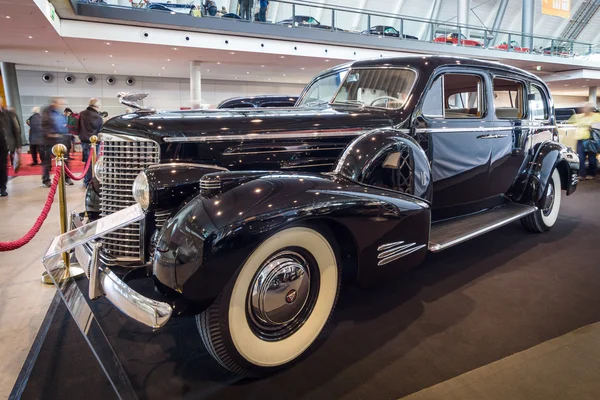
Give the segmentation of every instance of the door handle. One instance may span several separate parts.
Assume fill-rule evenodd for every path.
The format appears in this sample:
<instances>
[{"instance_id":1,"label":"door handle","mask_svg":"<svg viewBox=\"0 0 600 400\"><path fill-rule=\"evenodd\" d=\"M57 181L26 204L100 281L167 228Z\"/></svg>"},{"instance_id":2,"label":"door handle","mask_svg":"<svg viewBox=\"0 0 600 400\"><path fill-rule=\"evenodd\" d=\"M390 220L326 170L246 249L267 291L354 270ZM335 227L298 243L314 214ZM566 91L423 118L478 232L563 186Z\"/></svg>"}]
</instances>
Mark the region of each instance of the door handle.
<instances>
[{"instance_id":1,"label":"door handle","mask_svg":"<svg viewBox=\"0 0 600 400\"><path fill-rule=\"evenodd\" d=\"M503 134L488 134L484 135L481 135L476 138L478 139L498 139L507 137L509 135Z\"/></svg>"}]
</instances>

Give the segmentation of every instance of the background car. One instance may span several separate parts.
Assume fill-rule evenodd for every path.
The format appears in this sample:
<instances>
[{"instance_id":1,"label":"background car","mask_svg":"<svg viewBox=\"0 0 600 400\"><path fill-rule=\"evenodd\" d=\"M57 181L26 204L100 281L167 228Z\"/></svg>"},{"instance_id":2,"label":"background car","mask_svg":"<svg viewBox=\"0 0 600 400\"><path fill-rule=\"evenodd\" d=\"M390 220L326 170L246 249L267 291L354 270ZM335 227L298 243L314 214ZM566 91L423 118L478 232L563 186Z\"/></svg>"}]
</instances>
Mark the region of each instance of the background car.
<instances>
[{"instance_id":1,"label":"background car","mask_svg":"<svg viewBox=\"0 0 600 400\"><path fill-rule=\"evenodd\" d=\"M292 18L290 18L277 22L276 24L292 26L316 28L320 29L340 31L344 31L343 29L337 28L333 28L330 26L322 24L312 16L307 16L297 15Z\"/></svg>"},{"instance_id":2,"label":"background car","mask_svg":"<svg viewBox=\"0 0 600 400\"><path fill-rule=\"evenodd\" d=\"M261 95L261 96L243 97L237 97L224 100L217 107L217 109L222 109L229 108L227 109L250 108L276 108L293 107L299 96Z\"/></svg>"},{"instance_id":3,"label":"background car","mask_svg":"<svg viewBox=\"0 0 600 400\"><path fill-rule=\"evenodd\" d=\"M185 4L163 3L153 3L148 3L147 8L156 11L161 11L180 14L191 14L191 12L194 7L194 3Z\"/></svg>"},{"instance_id":4,"label":"background car","mask_svg":"<svg viewBox=\"0 0 600 400\"><path fill-rule=\"evenodd\" d=\"M378 26L373 26L369 29L360 33L365 34L378 35L382 36L395 37L400 38L400 33L395 27L390 26L376 25ZM418 40L418 37L410 35L402 34L403 39Z\"/></svg>"},{"instance_id":5,"label":"background car","mask_svg":"<svg viewBox=\"0 0 600 400\"><path fill-rule=\"evenodd\" d=\"M466 36L460 33L460 43L459 42L459 33L449 33L451 34L439 36L434 39L434 42L439 43L444 43L457 45L459 44L464 46L481 47L484 46L478 41L466 38Z\"/></svg>"},{"instance_id":6,"label":"background car","mask_svg":"<svg viewBox=\"0 0 600 400\"><path fill-rule=\"evenodd\" d=\"M547 46L549 47L540 48L537 52L542 54L545 55L553 55L563 57L569 57L578 56L579 54L572 51L572 49L566 46Z\"/></svg>"},{"instance_id":7,"label":"background car","mask_svg":"<svg viewBox=\"0 0 600 400\"><path fill-rule=\"evenodd\" d=\"M503 42L500 44L496 46L491 47L491 49L508 51L510 49L511 51L518 52L527 53L531 50L529 48L523 47L516 41L511 41L510 44L510 48L508 43L507 42Z\"/></svg>"}]
</instances>

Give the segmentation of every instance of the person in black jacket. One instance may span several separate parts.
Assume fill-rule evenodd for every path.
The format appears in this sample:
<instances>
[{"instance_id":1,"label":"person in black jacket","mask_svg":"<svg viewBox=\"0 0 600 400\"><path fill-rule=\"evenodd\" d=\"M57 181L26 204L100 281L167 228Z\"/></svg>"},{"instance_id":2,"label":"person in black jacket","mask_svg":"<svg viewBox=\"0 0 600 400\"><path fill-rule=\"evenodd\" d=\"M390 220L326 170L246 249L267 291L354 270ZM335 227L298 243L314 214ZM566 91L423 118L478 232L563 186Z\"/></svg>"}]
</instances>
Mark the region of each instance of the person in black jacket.
<instances>
[{"instance_id":1,"label":"person in black jacket","mask_svg":"<svg viewBox=\"0 0 600 400\"><path fill-rule=\"evenodd\" d=\"M93 135L97 135L103 124L103 120L98 111L101 105L100 100L96 98L91 98L89 102L89 106L79 114L78 129L79 137L82 144L83 159L86 163L91 149L91 144L90 139ZM84 178L84 186L87 186L91 182L92 176L91 167Z\"/></svg>"},{"instance_id":2,"label":"person in black jacket","mask_svg":"<svg viewBox=\"0 0 600 400\"><path fill-rule=\"evenodd\" d=\"M29 166L34 166L43 163L42 156L43 158L43 152L41 148L43 145L43 134L41 126L41 122L40 107L33 107L32 111L32 115L27 119L26 123L30 128L29 133L29 137L30 151L32 158L32 164ZM38 157L40 161L38 163Z\"/></svg>"},{"instance_id":3,"label":"person in black jacket","mask_svg":"<svg viewBox=\"0 0 600 400\"><path fill-rule=\"evenodd\" d=\"M6 185L8 180L7 161L8 152L15 153L20 153L22 144L20 130L18 123L16 119L16 115L3 107L4 100L0 96L0 197L7 196Z\"/></svg>"}]
</instances>

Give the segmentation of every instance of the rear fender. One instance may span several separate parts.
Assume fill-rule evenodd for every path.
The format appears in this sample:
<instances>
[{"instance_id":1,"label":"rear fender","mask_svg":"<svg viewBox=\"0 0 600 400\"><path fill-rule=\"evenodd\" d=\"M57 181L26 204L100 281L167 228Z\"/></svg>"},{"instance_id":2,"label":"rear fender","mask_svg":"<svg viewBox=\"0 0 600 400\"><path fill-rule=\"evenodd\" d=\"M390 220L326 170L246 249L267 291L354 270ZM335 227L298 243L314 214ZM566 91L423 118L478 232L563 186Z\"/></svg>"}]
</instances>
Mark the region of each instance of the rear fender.
<instances>
[{"instance_id":1,"label":"rear fender","mask_svg":"<svg viewBox=\"0 0 600 400\"><path fill-rule=\"evenodd\" d=\"M533 150L534 155L526 171L526 186L520 202L539 206L544 204L547 187L553 172L556 168L560 175L562 188L568 196L575 191L578 181L579 160L577 155L570 149L560 143L552 141L546 141L536 145Z\"/></svg>"},{"instance_id":2,"label":"rear fender","mask_svg":"<svg viewBox=\"0 0 600 400\"><path fill-rule=\"evenodd\" d=\"M380 277L399 268L409 268L421 262L426 255L429 232L430 213L428 203L399 193L365 187L348 181L327 176L294 174L286 175L267 174L262 178L256 179L210 198L198 196L186 205L172 218L161 232L154 258L154 274L161 283L181 293L187 301L201 308L212 302L260 243L278 231L294 225L327 226L340 245L347 257L355 257L359 266L356 276L361 283L374 283Z\"/></svg>"}]
</instances>

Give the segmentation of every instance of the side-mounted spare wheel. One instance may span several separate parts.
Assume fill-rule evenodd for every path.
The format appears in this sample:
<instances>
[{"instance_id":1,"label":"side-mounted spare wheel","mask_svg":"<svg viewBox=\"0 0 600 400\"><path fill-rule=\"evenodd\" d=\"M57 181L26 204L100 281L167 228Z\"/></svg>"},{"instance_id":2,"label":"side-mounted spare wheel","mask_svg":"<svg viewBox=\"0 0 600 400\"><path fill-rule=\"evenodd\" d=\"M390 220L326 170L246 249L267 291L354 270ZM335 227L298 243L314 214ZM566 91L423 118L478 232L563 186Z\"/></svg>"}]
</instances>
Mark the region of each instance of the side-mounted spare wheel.
<instances>
[{"instance_id":1,"label":"side-mounted spare wheel","mask_svg":"<svg viewBox=\"0 0 600 400\"><path fill-rule=\"evenodd\" d=\"M328 238L327 234L308 227L291 227L274 234L259 245L212 305L200 315L196 316L197 325L206 348L221 365L234 373L251 377L265 375L291 363L308 350L320 335L329 319L336 304L340 282L340 274L335 246Z\"/></svg>"},{"instance_id":2,"label":"side-mounted spare wheel","mask_svg":"<svg viewBox=\"0 0 600 400\"><path fill-rule=\"evenodd\" d=\"M521 219L522 225L529 231L536 233L546 232L554 226L558 218L561 204L562 194L562 188L560 175L558 169L555 169L552 174L547 186L545 200L544 204L535 212Z\"/></svg>"}]
</instances>

